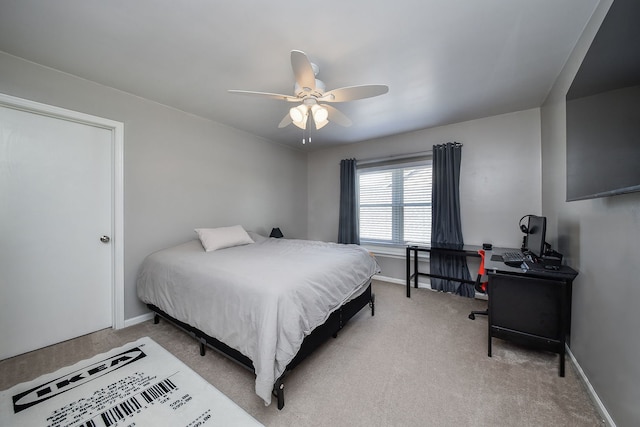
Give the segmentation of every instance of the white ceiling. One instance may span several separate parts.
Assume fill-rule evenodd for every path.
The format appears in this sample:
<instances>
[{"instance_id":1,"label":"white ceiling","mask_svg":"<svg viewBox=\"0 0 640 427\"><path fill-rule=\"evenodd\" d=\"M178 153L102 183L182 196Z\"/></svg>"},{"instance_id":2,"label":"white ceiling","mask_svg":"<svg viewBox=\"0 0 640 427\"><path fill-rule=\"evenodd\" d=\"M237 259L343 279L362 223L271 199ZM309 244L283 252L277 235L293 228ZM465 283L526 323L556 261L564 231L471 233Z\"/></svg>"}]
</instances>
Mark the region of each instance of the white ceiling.
<instances>
[{"instance_id":1,"label":"white ceiling","mask_svg":"<svg viewBox=\"0 0 640 427\"><path fill-rule=\"evenodd\" d=\"M325 0L320 2L276 0L0 0L0 49L7 53L231 126L270 140L308 150L335 144L348 143L540 106L563 66L599 0ZM360 84L388 84L390 92L378 97L334 105L355 122L349 129L332 123L312 134L312 143L301 147L302 131L292 125L280 130L277 126L292 104L281 101L230 94L228 88L292 94L294 79L290 63L290 50L303 50L320 69L318 76L329 89Z\"/></svg>"}]
</instances>

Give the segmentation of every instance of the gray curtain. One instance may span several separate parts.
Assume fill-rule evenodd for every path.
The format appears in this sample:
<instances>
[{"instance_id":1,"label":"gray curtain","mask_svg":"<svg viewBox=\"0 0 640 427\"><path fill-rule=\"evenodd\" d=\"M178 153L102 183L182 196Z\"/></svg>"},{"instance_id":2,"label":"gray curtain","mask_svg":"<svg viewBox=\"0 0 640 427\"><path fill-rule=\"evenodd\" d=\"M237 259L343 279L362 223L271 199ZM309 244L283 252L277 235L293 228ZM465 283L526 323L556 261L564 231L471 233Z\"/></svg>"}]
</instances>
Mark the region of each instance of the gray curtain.
<instances>
[{"instance_id":1,"label":"gray curtain","mask_svg":"<svg viewBox=\"0 0 640 427\"><path fill-rule=\"evenodd\" d=\"M445 245L457 247L464 244L461 225L460 210L459 183L462 145L458 143L448 143L433 146L432 209L432 229L431 242L432 246ZM446 255L431 251L430 256L430 273L444 276L472 280L470 275L465 257ZM431 278L431 287L436 290L455 293L469 297L475 296L474 286L450 280Z\"/></svg>"},{"instance_id":2,"label":"gray curtain","mask_svg":"<svg viewBox=\"0 0 640 427\"><path fill-rule=\"evenodd\" d=\"M353 244L360 244L359 233L357 197L356 180L356 159L343 159L340 164L340 205L339 222L338 243Z\"/></svg>"}]
</instances>

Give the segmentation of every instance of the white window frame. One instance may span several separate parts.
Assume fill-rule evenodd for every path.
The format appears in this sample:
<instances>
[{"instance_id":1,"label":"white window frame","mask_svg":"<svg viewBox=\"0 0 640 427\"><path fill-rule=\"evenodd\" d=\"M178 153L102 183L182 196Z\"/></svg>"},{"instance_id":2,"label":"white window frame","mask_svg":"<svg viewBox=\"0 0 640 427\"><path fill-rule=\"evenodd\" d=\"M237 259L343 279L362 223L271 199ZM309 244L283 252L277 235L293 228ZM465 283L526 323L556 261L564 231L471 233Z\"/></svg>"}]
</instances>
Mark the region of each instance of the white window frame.
<instances>
[{"instance_id":1,"label":"white window frame","mask_svg":"<svg viewBox=\"0 0 640 427\"><path fill-rule=\"evenodd\" d=\"M391 220L397 224L397 227L393 227L393 235L391 241L387 240L367 239L360 236L361 244L366 247L372 249L375 254L382 254L394 257L404 257L406 245L412 242L405 240L403 227L404 221L402 217L405 206L416 206L415 202L406 204L397 201L397 197L401 196L394 191L392 197L395 198L397 203L392 203L392 215L396 218ZM429 154L428 156L423 156L391 160L371 161L364 164L358 164L357 171L358 211L358 218L360 224L360 176L364 173L369 173L377 171L401 170L415 166L426 166L432 169L432 159ZM418 204L424 206L431 206L431 200L429 197L428 202ZM423 244L430 242L430 235L428 235L425 242L419 242ZM402 190L403 186L399 185L393 188Z\"/></svg>"}]
</instances>

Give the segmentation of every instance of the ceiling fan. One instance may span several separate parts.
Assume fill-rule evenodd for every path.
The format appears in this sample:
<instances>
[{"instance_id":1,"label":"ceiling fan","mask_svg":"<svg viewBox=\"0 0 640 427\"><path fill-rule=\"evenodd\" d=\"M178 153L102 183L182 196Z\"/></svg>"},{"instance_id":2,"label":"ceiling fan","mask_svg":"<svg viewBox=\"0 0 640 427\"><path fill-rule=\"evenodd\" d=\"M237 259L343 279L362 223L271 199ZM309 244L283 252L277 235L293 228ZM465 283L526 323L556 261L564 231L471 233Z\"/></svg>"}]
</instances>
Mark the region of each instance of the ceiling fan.
<instances>
[{"instance_id":1,"label":"ceiling fan","mask_svg":"<svg viewBox=\"0 0 640 427\"><path fill-rule=\"evenodd\" d=\"M320 80L316 79L319 69L317 65L311 62L304 52L296 50L291 50L291 64L295 78L294 95L290 95L240 90L228 90L232 93L270 98L300 104L291 108L287 114L277 126L282 129L292 123L303 130L311 128L311 122L316 129L320 129L330 121L346 127L352 124L351 120L336 108L328 104L351 101L378 96L388 92L388 85L363 85L344 87L325 92L325 84Z\"/></svg>"}]
</instances>

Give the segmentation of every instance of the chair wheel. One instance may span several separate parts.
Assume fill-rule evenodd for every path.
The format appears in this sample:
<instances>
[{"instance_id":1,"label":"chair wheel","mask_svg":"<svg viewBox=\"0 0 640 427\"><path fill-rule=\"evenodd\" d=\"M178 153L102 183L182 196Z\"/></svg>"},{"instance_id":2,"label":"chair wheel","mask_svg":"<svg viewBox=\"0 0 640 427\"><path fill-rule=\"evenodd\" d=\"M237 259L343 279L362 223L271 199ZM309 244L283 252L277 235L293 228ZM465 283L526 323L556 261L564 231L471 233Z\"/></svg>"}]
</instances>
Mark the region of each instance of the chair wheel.
<instances>
[{"instance_id":1,"label":"chair wheel","mask_svg":"<svg viewBox=\"0 0 640 427\"><path fill-rule=\"evenodd\" d=\"M472 313L468 315L469 319L474 320L475 320L475 315Z\"/></svg>"}]
</instances>

